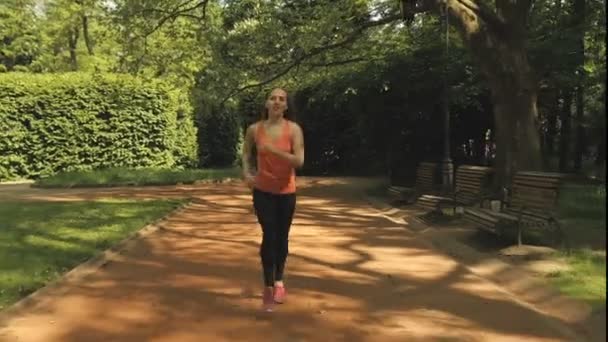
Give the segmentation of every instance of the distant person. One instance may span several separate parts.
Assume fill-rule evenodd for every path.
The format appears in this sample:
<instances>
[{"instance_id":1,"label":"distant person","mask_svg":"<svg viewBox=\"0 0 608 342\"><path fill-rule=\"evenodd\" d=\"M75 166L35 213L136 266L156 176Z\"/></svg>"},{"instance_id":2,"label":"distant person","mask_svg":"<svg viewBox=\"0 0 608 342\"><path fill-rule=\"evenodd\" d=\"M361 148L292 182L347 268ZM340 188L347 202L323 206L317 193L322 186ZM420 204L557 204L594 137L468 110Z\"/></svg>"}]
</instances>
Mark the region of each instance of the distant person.
<instances>
[{"instance_id":1,"label":"distant person","mask_svg":"<svg viewBox=\"0 0 608 342\"><path fill-rule=\"evenodd\" d=\"M258 221L262 228L263 236L260 248L260 254L263 271L264 288L263 293L263 310L272 311L275 303L283 303L286 295L284 276L285 265L288 253L289 234L296 203L296 189L295 170L304 164L304 142L302 128L295 121L295 111L286 91L282 89L274 89L267 98L261 120L249 126L246 132L242 155L243 177L246 183L253 190L253 204ZM253 174L250 161L252 147L255 143L257 154L257 173Z\"/></svg>"}]
</instances>

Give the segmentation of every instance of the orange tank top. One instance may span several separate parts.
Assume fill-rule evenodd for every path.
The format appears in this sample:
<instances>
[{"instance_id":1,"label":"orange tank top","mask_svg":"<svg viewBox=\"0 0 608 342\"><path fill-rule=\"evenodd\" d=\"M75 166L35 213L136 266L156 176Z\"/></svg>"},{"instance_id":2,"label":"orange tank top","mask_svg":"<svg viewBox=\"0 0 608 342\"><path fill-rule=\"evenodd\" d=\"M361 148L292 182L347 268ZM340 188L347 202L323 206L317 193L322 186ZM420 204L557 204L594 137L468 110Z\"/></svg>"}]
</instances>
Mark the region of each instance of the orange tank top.
<instances>
[{"instance_id":1,"label":"orange tank top","mask_svg":"<svg viewBox=\"0 0 608 342\"><path fill-rule=\"evenodd\" d=\"M259 147L263 144L268 143L281 150L290 153L292 152L291 126L288 120L284 120L281 134L274 141L266 134L263 122L258 122L255 137L256 146L258 147L257 151L257 163L256 188L261 191L278 194L286 194L295 193L296 189L295 170L289 162L269 152L260 152Z\"/></svg>"}]
</instances>

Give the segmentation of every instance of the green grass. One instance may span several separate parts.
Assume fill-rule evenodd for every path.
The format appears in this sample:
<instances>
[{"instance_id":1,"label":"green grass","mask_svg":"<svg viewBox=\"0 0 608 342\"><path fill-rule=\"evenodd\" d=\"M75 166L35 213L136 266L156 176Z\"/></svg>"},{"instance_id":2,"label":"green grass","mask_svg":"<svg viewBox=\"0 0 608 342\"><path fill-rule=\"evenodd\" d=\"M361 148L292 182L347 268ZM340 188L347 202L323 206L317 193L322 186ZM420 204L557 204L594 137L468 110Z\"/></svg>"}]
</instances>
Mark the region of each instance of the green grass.
<instances>
[{"instance_id":1,"label":"green grass","mask_svg":"<svg viewBox=\"0 0 608 342\"><path fill-rule=\"evenodd\" d=\"M120 241L131 233L164 216L185 200L164 200L144 201L122 200L101 200L86 202L0 202L0 310L48 283L79 264Z\"/></svg>"},{"instance_id":2,"label":"green grass","mask_svg":"<svg viewBox=\"0 0 608 342\"><path fill-rule=\"evenodd\" d=\"M227 169L190 169L182 170L160 169L149 168L143 169L110 168L109 169L90 171L80 171L60 173L55 175L37 180L33 186L48 188L96 187L129 186L160 185L191 184L198 180L217 179L221 179L233 177L237 177L239 174L238 170L233 168Z\"/></svg>"},{"instance_id":3,"label":"green grass","mask_svg":"<svg viewBox=\"0 0 608 342\"><path fill-rule=\"evenodd\" d=\"M606 304L606 265L605 250L601 253L594 252L589 248L605 247L606 221L606 189L604 184L579 184L572 183L563 185L560 189L558 216L570 243L575 249L568 255L562 251L557 257L566 261L571 269L567 271L557 272L550 275L550 280L562 293L575 298L586 301L596 308Z\"/></svg>"},{"instance_id":4,"label":"green grass","mask_svg":"<svg viewBox=\"0 0 608 342\"><path fill-rule=\"evenodd\" d=\"M561 254L557 257L564 259L570 267L570 270L551 273L549 276L550 281L563 293L571 297L588 302L594 309L601 307L606 304L606 260L605 255L599 255L589 250L581 249L572 252L570 255Z\"/></svg>"},{"instance_id":5,"label":"green grass","mask_svg":"<svg viewBox=\"0 0 608 342\"><path fill-rule=\"evenodd\" d=\"M566 219L585 220L585 221L602 223L604 224L596 224L595 228L605 228L606 212L606 191L605 184L565 184L560 188L559 201L559 217Z\"/></svg>"}]
</instances>

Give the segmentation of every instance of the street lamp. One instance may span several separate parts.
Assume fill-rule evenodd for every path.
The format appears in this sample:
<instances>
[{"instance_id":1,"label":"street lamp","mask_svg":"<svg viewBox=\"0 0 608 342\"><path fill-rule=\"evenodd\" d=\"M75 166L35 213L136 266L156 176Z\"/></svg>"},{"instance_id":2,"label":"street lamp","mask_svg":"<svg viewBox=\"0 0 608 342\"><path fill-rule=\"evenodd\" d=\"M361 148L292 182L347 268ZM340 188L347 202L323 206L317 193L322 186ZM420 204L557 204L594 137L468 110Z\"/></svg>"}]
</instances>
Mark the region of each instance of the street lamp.
<instances>
[{"instance_id":1,"label":"street lamp","mask_svg":"<svg viewBox=\"0 0 608 342\"><path fill-rule=\"evenodd\" d=\"M442 107L444 123L444 146L443 157L441 167L442 186L444 192L450 192L453 187L453 175L454 169L450 150L450 120L449 97L448 66L449 48L449 17L447 1L444 1L444 6L440 8L440 22L445 25L445 46L443 62L442 83L444 93ZM402 18L404 22L409 23L413 21L418 5L416 0L400 0L400 9Z\"/></svg>"},{"instance_id":2,"label":"street lamp","mask_svg":"<svg viewBox=\"0 0 608 342\"><path fill-rule=\"evenodd\" d=\"M451 157L450 140L450 113L449 102L450 88L448 80L449 47L449 17L447 1L445 1L445 6L443 11L440 15L442 19L441 21L445 24L445 52L443 60L444 69L442 74L444 95L443 100L444 128L444 147L442 165L441 169L443 190L446 192L450 192L453 187L453 175L454 169Z\"/></svg>"}]
</instances>

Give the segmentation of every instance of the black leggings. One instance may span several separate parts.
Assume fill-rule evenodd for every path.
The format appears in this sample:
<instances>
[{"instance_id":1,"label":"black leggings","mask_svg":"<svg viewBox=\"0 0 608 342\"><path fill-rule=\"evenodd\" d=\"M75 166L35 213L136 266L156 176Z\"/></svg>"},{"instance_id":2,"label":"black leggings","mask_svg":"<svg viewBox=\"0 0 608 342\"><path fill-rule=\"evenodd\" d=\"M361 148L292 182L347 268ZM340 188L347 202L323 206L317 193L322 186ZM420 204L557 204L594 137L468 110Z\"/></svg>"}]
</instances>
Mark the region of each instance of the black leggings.
<instances>
[{"instance_id":1,"label":"black leggings","mask_svg":"<svg viewBox=\"0 0 608 342\"><path fill-rule=\"evenodd\" d=\"M279 281L283 279L284 268L288 252L289 233L295 208L296 201L296 197L294 193L288 194L273 194L254 189L253 194L253 200L255 211L263 232L263 237L260 249L260 255L263 268L264 282L265 286L273 286L275 281Z\"/></svg>"}]
</instances>

